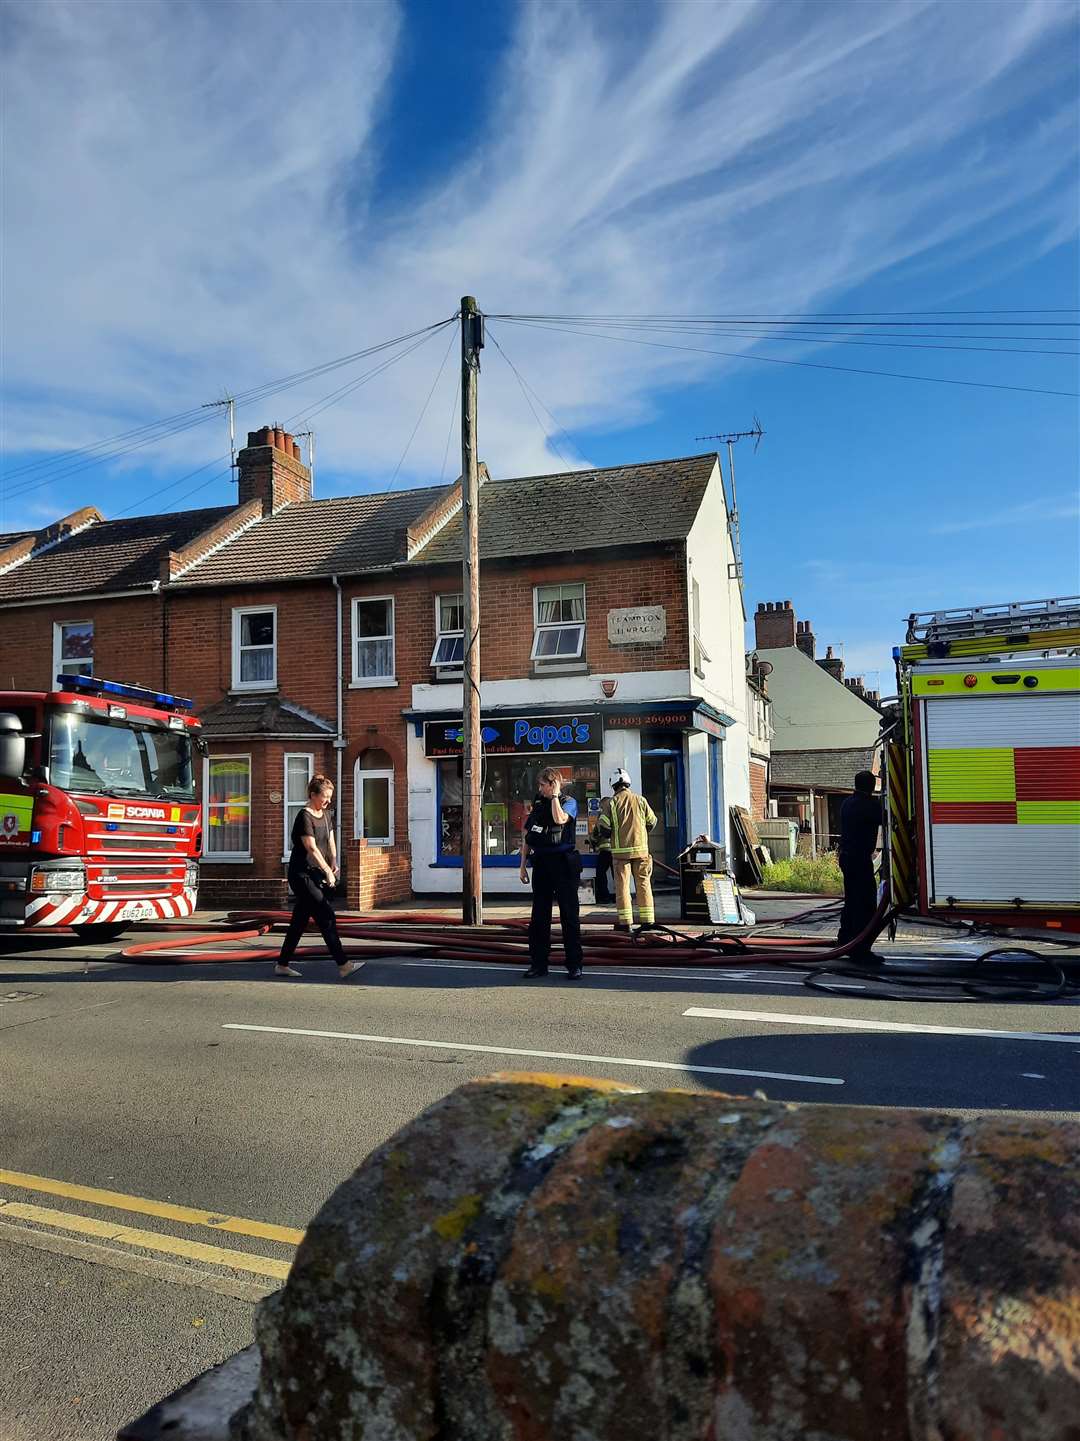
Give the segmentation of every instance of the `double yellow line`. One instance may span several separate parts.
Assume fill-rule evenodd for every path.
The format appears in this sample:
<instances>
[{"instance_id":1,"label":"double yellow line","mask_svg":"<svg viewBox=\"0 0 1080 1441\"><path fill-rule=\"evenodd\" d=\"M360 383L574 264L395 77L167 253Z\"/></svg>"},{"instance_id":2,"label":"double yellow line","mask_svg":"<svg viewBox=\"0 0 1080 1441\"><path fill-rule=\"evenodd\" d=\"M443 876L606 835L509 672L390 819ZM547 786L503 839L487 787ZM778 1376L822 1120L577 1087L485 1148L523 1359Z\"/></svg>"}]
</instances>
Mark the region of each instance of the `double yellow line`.
<instances>
[{"instance_id":1,"label":"double yellow line","mask_svg":"<svg viewBox=\"0 0 1080 1441\"><path fill-rule=\"evenodd\" d=\"M34 1244L34 1239L66 1232L102 1243L91 1247L95 1253L126 1247L128 1263L144 1250L178 1259L280 1281L286 1278L292 1261L244 1250L222 1247L165 1232L126 1225L74 1211L40 1205L0 1195L0 1225L4 1238ZM179 1223L184 1226L209 1228L214 1231L277 1243L295 1250L305 1234L301 1230L30 1174L0 1168L0 1186ZM165 1279L182 1279L182 1275L200 1283L187 1265L178 1276ZM107 1256L96 1254L85 1258L107 1261ZM69 1252L76 1255L84 1254L82 1249ZM124 1269L140 1269L127 1263Z\"/></svg>"}]
</instances>

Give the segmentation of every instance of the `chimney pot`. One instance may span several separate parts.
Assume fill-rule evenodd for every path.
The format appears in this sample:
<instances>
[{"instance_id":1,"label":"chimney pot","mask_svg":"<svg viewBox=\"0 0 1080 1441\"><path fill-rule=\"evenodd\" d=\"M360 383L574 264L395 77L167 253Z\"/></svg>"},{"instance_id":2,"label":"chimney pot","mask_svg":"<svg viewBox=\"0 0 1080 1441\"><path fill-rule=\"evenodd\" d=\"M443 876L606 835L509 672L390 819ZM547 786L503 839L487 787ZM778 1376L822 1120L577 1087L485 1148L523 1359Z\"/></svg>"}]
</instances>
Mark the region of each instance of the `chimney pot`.
<instances>
[{"instance_id":1,"label":"chimney pot","mask_svg":"<svg viewBox=\"0 0 1080 1441\"><path fill-rule=\"evenodd\" d=\"M279 424L248 433L249 446L255 449L268 446L269 454L254 456L242 451L238 469L238 498L241 505L256 499L260 502L264 515L269 515L287 504L302 503L311 500L311 475L300 457L300 448L293 436ZM299 463L287 467L279 462L279 455Z\"/></svg>"},{"instance_id":2,"label":"chimney pot","mask_svg":"<svg viewBox=\"0 0 1080 1441\"><path fill-rule=\"evenodd\" d=\"M783 601L783 608L786 610L792 610L792 601L789 599Z\"/></svg>"}]
</instances>

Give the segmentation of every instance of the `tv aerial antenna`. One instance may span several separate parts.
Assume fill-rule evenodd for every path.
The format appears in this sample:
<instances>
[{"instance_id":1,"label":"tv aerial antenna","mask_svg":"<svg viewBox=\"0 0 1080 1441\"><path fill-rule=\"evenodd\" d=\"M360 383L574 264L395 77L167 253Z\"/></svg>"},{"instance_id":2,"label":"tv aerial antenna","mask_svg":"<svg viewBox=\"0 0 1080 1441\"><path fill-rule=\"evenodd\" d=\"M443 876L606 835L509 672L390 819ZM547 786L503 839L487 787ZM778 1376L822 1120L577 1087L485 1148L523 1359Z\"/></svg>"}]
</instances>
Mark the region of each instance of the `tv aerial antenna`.
<instances>
[{"instance_id":1,"label":"tv aerial antenna","mask_svg":"<svg viewBox=\"0 0 1080 1441\"><path fill-rule=\"evenodd\" d=\"M729 578L743 580L741 541L734 460L734 446L743 439L753 439L755 455L765 433L759 419L755 413L752 429L740 432L729 432L695 437L696 441L713 441L727 446L731 499L728 508L728 521L734 555L734 573ZM721 464L721 478L723 482L723 472Z\"/></svg>"}]
</instances>

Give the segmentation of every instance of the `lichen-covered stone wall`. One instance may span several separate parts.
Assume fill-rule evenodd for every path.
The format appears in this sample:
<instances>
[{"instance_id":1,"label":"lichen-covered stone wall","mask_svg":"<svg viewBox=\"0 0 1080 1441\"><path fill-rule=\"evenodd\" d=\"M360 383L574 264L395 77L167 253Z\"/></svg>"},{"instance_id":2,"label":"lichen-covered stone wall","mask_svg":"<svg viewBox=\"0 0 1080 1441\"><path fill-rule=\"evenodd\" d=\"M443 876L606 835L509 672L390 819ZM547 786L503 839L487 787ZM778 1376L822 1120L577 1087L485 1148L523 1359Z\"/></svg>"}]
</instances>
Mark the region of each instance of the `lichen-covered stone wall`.
<instances>
[{"instance_id":1,"label":"lichen-covered stone wall","mask_svg":"<svg viewBox=\"0 0 1080 1441\"><path fill-rule=\"evenodd\" d=\"M1048 1119L951 1116L936 1112L813 1106L535 1078L500 1077L462 1087L382 1146L333 1196L310 1227L285 1289L261 1307L257 1327L263 1365L256 1399L233 1428L242 1441L888 1441L1076 1441L1080 1428L1080 1125Z\"/></svg>"}]
</instances>

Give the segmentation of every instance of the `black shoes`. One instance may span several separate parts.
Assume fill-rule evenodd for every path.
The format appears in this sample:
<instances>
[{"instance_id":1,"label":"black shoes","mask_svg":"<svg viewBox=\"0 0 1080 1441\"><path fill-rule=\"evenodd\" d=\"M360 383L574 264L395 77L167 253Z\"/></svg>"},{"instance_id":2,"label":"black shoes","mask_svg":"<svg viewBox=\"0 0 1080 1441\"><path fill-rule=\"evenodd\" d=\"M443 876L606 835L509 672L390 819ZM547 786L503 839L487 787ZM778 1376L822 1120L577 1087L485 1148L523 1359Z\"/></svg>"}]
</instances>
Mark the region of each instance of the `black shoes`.
<instances>
[{"instance_id":1,"label":"black shoes","mask_svg":"<svg viewBox=\"0 0 1080 1441\"><path fill-rule=\"evenodd\" d=\"M567 974L568 978L572 980L577 980L581 978L583 974L583 969L581 965L568 967Z\"/></svg>"},{"instance_id":2,"label":"black shoes","mask_svg":"<svg viewBox=\"0 0 1080 1441\"><path fill-rule=\"evenodd\" d=\"M546 977L549 973L547 968L541 969L531 965L530 968L522 975L521 979L528 980L542 978Z\"/></svg>"},{"instance_id":3,"label":"black shoes","mask_svg":"<svg viewBox=\"0 0 1080 1441\"><path fill-rule=\"evenodd\" d=\"M613 931L628 933L633 929L629 923L617 922L613 926Z\"/></svg>"}]
</instances>

